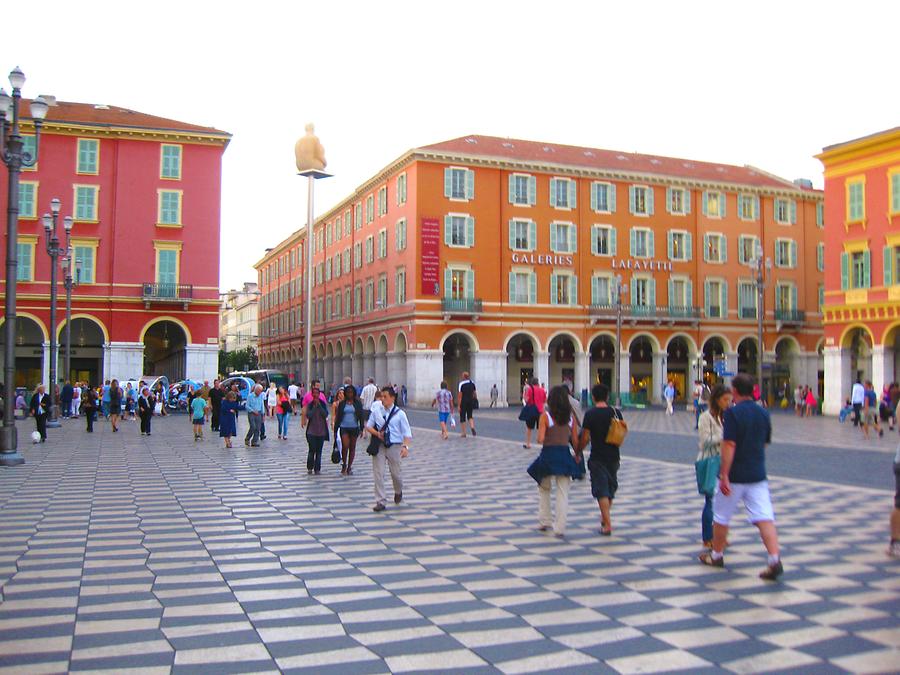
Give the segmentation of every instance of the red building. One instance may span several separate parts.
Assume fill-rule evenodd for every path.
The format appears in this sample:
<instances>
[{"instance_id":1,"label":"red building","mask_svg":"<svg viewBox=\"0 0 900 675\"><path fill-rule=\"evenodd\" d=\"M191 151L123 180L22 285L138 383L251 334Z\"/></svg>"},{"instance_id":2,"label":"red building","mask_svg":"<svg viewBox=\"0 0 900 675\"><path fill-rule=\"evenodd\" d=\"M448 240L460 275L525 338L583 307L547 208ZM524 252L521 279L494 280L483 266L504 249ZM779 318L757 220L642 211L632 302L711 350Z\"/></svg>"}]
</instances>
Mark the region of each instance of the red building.
<instances>
[{"instance_id":1,"label":"red building","mask_svg":"<svg viewBox=\"0 0 900 675\"><path fill-rule=\"evenodd\" d=\"M48 380L50 328L49 304L51 260L45 251L46 238L41 220L55 197L62 201L58 234L64 246L63 216L75 218L71 235L78 285L72 290L71 373L64 374L65 290L59 273L57 322L60 376L95 383L108 378L132 378L152 374L211 379L217 372L218 296L221 160L231 135L216 129L179 122L113 106L53 101L41 131L38 164L21 172L19 205L16 352L16 385L30 387ZM33 149L35 128L27 117L21 128ZM0 209L6 210L6 191L2 191ZM0 295L6 292L6 279L0 279Z\"/></svg>"}]
</instances>

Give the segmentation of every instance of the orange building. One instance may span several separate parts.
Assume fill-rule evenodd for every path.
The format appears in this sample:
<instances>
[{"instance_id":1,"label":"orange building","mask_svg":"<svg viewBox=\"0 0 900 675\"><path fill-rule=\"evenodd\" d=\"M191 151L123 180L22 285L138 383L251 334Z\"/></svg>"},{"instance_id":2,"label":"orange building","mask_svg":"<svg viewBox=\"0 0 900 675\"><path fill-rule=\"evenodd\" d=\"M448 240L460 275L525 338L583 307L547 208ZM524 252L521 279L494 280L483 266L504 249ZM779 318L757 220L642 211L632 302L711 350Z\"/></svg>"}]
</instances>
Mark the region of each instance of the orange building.
<instances>
[{"instance_id":1,"label":"orange building","mask_svg":"<svg viewBox=\"0 0 900 675\"><path fill-rule=\"evenodd\" d=\"M754 168L491 137L471 136L408 151L318 219L314 227L314 369L329 385L347 375L407 385L411 402L429 403L442 378L453 388L464 370L471 373L484 397L496 384L501 404L520 402L524 378L534 376L549 385L567 381L578 394L596 381L611 382L614 375L615 279L620 273L624 287L620 387L635 400L658 401L667 378L672 378L683 396L699 373L712 380L715 370L756 372L757 301L750 261L758 242L773 265L765 292L763 363L772 391L789 384L816 384L820 377L822 196L805 181L793 183ZM299 376L302 353L303 228L267 252L259 262L261 362Z\"/></svg>"},{"instance_id":2,"label":"orange building","mask_svg":"<svg viewBox=\"0 0 900 675\"><path fill-rule=\"evenodd\" d=\"M825 412L837 415L856 380L871 379L877 392L900 376L900 228L900 188L900 126L861 138L826 147L818 157L824 166L825 184L826 260L824 317L825 331Z\"/></svg>"}]
</instances>

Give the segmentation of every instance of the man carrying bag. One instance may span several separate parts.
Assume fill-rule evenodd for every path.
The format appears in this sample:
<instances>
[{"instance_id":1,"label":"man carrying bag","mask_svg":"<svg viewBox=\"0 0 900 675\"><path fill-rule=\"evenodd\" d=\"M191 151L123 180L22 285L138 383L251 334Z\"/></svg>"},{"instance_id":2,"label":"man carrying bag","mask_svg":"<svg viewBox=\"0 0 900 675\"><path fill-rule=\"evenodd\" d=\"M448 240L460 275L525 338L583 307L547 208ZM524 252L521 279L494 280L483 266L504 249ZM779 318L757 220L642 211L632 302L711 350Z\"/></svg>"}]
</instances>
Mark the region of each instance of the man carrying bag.
<instances>
[{"instance_id":1,"label":"man carrying bag","mask_svg":"<svg viewBox=\"0 0 900 675\"><path fill-rule=\"evenodd\" d=\"M382 408L376 407L372 411L366 427L372 437L367 453L373 456L373 472L376 503L373 509L376 513L386 510L386 498L384 482L384 474L385 462L389 466L394 492L394 503L399 504L402 500L402 482L401 459L407 457L412 433L406 413L396 405L396 394L392 387L383 387Z\"/></svg>"}]
</instances>

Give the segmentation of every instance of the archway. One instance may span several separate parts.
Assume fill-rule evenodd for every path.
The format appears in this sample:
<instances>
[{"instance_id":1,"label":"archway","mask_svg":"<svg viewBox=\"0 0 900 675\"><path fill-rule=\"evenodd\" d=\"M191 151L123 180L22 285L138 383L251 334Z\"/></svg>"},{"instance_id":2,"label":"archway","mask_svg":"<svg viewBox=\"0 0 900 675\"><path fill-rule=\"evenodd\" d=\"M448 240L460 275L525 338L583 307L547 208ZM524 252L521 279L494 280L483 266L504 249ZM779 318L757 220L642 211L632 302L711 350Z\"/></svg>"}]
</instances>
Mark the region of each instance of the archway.
<instances>
[{"instance_id":1,"label":"archway","mask_svg":"<svg viewBox=\"0 0 900 675\"><path fill-rule=\"evenodd\" d=\"M444 340L443 347L443 379L447 382L451 392L456 392L463 372L471 373L471 354L474 349L469 337L462 333L453 333Z\"/></svg>"},{"instance_id":2,"label":"archway","mask_svg":"<svg viewBox=\"0 0 900 675\"><path fill-rule=\"evenodd\" d=\"M871 334L864 327L854 327L845 333L842 340L842 347L848 349L850 358L850 374L851 382L872 380L872 356L873 346Z\"/></svg>"},{"instance_id":3,"label":"archway","mask_svg":"<svg viewBox=\"0 0 900 675\"><path fill-rule=\"evenodd\" d=\"M691 379L690 348L687 340L682 336L676 336L669 341L667 348L667 378L673 382L676 392L676 400L683 403L693 391L693 383Z\"/></svg>"},{"instance_id":4,"label":"archway","mask_svg":"<svg viewBox=\"0 0 900 675\"><path fill-rule=\"evenodd\" d=\"M334 349L333 344L329 342L325 348L324 371L324 379L323 386L326 392L330 392L332 391L337 380L335 375L334 360Z\"/></svg>"},{"instance_id":5,"label":"archway","mask_svg":"<svg viewBox=\"0 0 900 675\"><path fill-rule=\"evenodd\" d=\"M523 390L532 377L539 377L537 359L538 345L531 335L521 333L517 333L510 338L506 346L507 360L507 382L506 386L507 400L510 405L517 405L522 403Z\"/></svg>"},{"instance_id":6,"label":"archway","mask_svg":"<svg viewBox=\"0 0 900 675\"><path fill-rule=\"evenodd\" d=\"M716 371L716 363L719 362L725 365L725 354L727 347L723 339L717 336L709 337L704 343L702 351L703 371L702 379L710 388L719 382L719 377Z\"/></svg>"},{"instance_id":7,"label":"archway","mask_svg":"<svg viewBox=\"0 0 900 675\"><path fill-rule=\"evenodd\" d=\"M377 386L383 385L376 379L375 354L375 341L372 336L368 336L365 343L364 369L363 379L367 381L371 377Z\"/></svg>"},{"instance_id":8,"label":"archway","mask_svg":"<svg viewBox=\"0 0 900 675\"><path fill-rule=\"evenodd\" d=\"M48 337L43 326L33 318L19 312L16 317L15 326L15 388L25 388L29 393L40 383L46 384L44 375L45 355L44 347L48 341ZM4 364L5 329L0 328L0 364Z\"/></svg>"},{"instance_id":9,"label":"archway","mask_svg":"<svg viewBox=\"0 0 900 675\"><path fill-rule=\"evenodd\" d=\"M738 372L746 373L755 377L757 373L757 364L758 352L756 339L752 337L746 337L739 342L737 350L738 356Z\"/></svg>"},{"instance_id":10,"label":"archway","mask_svg":"<svg viewBox=\"0 0 900 675\"><path fill-rule=\"evenodd\" d=\"M354 385L361 386L365 384L364 363L364 346L361 338L356 338L351 357L351 374Z\"/></svg>"},{"instance_id":11,"label":"archway","mask_svg":"<svg viewBox=\"0 0 900 675\"><path fill-rule=\"evenodd\" d=\"M554 337L548 345L549 359L549 373L547 387L551 388L558 384L565 384L574 396L576 391L576 351L578 350L577 341L571 334L561 334Z\"/></svg>"},{"instance_id":12,"label":"archway","mask_svg":"<svg viewBox=\"0 0 900 675\"><path fill-rule=\"evenodd\" d=\"M800 346L794 337L784 336L775 343L775 360L772 370L772 385L775 393L776 403L786 396L788 399L792 398L792 393L798 385L811 385L802 369L800 361Z\"/></svg>"},{"instance_id":13,"label":"archway","mask_svg":"<svg viewBox=\"0 0 900 675\"><path fill-rule=\"evenodd\" d=\"M168 319L163 319L151 324L145 331L143 336L144 350L144 373L128 374L112 374L118 376L138 377L142 375L164 375L168 377L170 382L175 382L186 378L186 347L188 343L188 338L185 331L180 324Z\"/></svg>"},{"instance_id":14,"label":"archway","mask_svg":"<svg viewBox=\"0 0 900 675\"><path fill-rule=\"evenodd\" d=\"M591 342L589 347L590 359L591 385L601 383L613 390L613 380L615 373L615 346L614 337L606 334L602 334L595 337Z\"/></svg>"},{"instance_id":15,"label":"archway","mask_svg":"<svg viewBox=\"0 0 900 675\"><path fill-rule=\"evenodd\" d=\"M389 382L388 373L387 353L388 347L386 335L382 334L378 340L376 349L375 366L375 372L376 382L380 386L384 386L384 384L398 384L395 382Z\"/></svg>"},{"instance_id":16,"label":"archway","mask_svg":"<svg viewBox=\"0 0 900 675\"><path fill-rule=\"evenodd\" d=\"M64 375L73 383L77 381L86 382L93 384L102 382L104 378L103 362L106 339L105 331L102 325L93 317L81 316L72 317L70 333L72 341L70 355L70 372ZM59 355L60 373L65 369L66 331L64 322L60 327L59 344Z\"/></svg>"},{"instance_id":17,"label":"archway","mask_svg":"<svg viewBox=\"0 0 900 675\"><path fill-rule=\"evenodd\" d=\"M642 335L635 338L629 347L630 365L630 395L633 403L642 404L647 404L653 399L654 387L661 390L661 383L654 383L652 374L654 348L653 344L647 336Z\"/></svg>"},{"instance_id":18,"label":"archway","mask_svg":"<svg viewBox=\"0 0 900 675\"><path fill-rule=\"evenodd\" d=\"M389 356L389 373L390 379L399 385L401 393L403 392L403 387L408 387L407 357L408 343L405 335L401 332L396 337L394 347L394 353ZM406 405L405 399L402 403Z\"/></svg>"}]
</instances>

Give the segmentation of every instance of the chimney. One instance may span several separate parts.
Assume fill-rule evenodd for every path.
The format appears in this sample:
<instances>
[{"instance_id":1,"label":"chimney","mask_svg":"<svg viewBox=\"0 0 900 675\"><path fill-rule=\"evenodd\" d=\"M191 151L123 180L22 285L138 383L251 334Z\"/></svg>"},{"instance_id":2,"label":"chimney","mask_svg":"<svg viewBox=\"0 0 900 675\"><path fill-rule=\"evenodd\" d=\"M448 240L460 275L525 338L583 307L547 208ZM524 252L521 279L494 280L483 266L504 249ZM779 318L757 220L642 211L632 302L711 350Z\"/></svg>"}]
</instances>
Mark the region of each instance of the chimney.
<instances>
[{"instance_id":1,"label":"chimney","mask_svg":"<svg viewBox=\"0 0 900 675\"><path fill-rule=\"evenodd\" d=\"M792 182L797 186L804 189L812 189L813 185L811 180L806 178L797 178Z\"/></svg>"}]
</instances>

